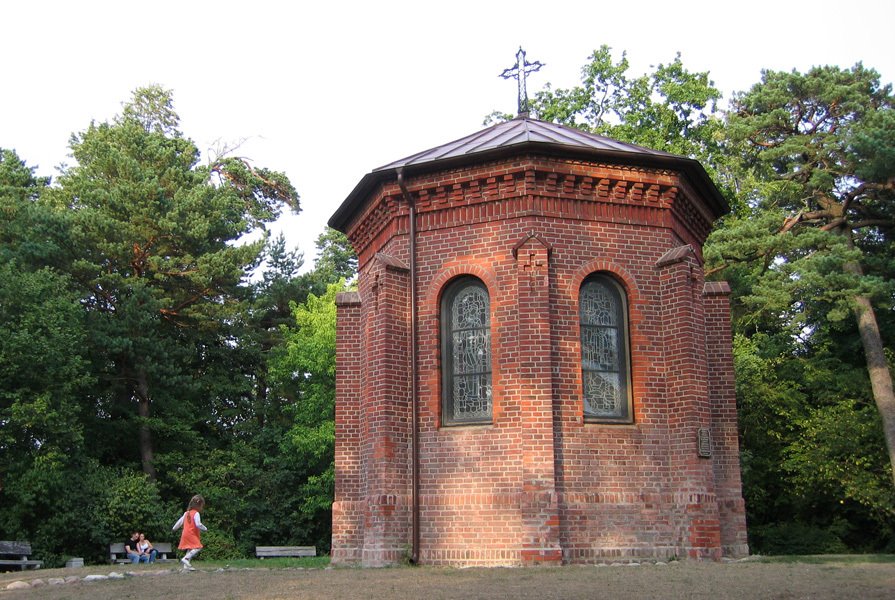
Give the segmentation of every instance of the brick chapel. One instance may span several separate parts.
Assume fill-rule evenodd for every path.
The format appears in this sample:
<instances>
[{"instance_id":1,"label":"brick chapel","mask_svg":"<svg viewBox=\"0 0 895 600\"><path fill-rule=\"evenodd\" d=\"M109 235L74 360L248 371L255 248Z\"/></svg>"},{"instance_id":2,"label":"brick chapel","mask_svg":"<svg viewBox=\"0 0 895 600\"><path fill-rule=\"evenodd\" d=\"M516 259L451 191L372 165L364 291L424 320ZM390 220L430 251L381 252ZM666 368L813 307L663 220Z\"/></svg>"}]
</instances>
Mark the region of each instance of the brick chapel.
<instances>
[{"instance_id":1,"label":"brick chapel","mask_svg":"<svg viewBox=\"0 0 895 600\"><path fill-rule=\"evenodd\" d=\"M328 222L349 237L359 259L358 291L340 294L337 300L336 447L331 561L376 566L410 560L429 565L513 565L735 557L748 554L738 452L728 285L704 280L702 246L714 221L730 209L699 162L526 117L520 117L376 169L362 179Z\"/></svg>"}]
</instances>

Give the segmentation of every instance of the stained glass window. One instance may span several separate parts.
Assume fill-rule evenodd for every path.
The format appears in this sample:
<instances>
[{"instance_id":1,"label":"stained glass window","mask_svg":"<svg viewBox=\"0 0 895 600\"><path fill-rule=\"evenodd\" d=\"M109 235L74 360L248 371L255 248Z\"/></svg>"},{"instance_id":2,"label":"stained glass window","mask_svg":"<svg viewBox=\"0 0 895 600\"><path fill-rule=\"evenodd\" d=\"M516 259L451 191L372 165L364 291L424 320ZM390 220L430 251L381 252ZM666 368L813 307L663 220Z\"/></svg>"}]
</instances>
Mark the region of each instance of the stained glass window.
<instances>
[{"instance_id":1,"label":"stained glass window","mask_svg":"<svg viewBox=\"0 0 895 600\"><path fill-rule=\"evenodd\" d=\"M623 291L615 281L603 275L595 275L587 279L581 287L579 302L581 335L581 351L584 415L586 419L630 422L631 418L628 378L626 311Z\"/></svg>"},{"instance_id":2,"label":"stained glass window","mask_svg":"<svg viewBox=\"0 0 895 600\"><path fill-rule=\"evenodd\" d=\"M487 290L479 280L468 277L455 281L446 291L442 305L443 391L443 423L448 424L458 424L491 422L492 408L490 316L490 302Z\"/></svg>"}]
</instances>

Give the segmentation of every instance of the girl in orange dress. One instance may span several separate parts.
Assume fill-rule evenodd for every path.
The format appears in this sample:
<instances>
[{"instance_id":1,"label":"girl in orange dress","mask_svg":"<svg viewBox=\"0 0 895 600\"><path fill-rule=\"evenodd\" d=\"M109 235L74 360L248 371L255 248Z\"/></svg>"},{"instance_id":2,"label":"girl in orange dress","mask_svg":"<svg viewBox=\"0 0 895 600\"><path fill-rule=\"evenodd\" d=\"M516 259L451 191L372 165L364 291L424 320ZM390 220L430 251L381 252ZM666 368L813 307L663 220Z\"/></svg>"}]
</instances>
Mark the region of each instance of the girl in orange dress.
<instances>
[{"instance_id":1,"label":"girl in orange dress","mask_svg":"<svg viewBox=\"0 0 895 600\"><path fill-rule=\"evenodd\" d=\"M202 548L200 537L200 531L207 531L207 529L201 522L200 513L203 509L205 503L204 498L200 495L195 495L190 501L187 510L173 526L172 531L174 531L180 527L183 526L180 542L178 548L186 551L186 555L180 560L185 570L195 570L191 565L190 561Z\"/></svg>"}]
</instances>

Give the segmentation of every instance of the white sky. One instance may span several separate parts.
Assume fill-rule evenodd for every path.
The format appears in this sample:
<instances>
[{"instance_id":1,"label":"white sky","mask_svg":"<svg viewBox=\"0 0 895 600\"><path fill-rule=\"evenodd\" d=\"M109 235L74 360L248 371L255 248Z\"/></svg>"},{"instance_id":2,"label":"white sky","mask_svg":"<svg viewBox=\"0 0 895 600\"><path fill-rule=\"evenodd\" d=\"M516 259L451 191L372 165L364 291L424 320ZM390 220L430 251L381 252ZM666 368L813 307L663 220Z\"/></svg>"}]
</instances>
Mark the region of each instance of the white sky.
<instances>
[{"instance_id":1,"label":"white sky","mask_svg":"<svg viewBox=\"0 0 895 600\"><path fill-rule=\"evenodd\" d=\"M69 136L118 113L135 88L155 82L173 90L182 130L202 150L247 139L238 152L258 165L286 172L301 195L302 213L279 221L291 245L302 248L308 267L316 256L314 242L328 219L362 177L379 166L475 132L490 111L516 112L516 83L497 77L513 64L518 46L546 66L527 80L530 96L549 81L555 88L575 86L590 53L604 43L629 56L633 75L648 71L650 65L670 62L678 51L689 71L707 71L728 100L732 91L745 90L760 79L761 68L804 71L815 65L833 64L848 68L859 61L877 70L886 84L895 78L895 4L891 0L811 1L598 1L385 0L370 2L259 0L116 0L15 0L0 7L0 48L3 58L0 76L0 147L11 148L41 175L55 175L55 166L67 161Z\"/></svg>"}]
</instances>

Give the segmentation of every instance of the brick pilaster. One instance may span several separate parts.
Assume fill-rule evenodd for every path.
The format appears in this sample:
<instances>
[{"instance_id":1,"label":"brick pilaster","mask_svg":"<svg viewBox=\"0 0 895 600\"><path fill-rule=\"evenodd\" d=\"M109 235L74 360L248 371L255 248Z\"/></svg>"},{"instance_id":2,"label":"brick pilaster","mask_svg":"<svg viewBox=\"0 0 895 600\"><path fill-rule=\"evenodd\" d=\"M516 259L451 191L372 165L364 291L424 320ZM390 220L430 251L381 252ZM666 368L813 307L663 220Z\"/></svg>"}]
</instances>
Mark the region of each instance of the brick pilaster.
<instances>
[{"instance_id":1,"label":"brick pilaster","mask_svg":"<svg viewBox=\"0 0 895 600\"><path fill-rule=\"evenodd\" d=\"M518 400L520 405L522 453L523 457L521 503L523 526L521 556L523 563L559 563L562 559L560 540L560 528L555 476L555 455L553 425L553 404L550 291L549 270L549 247L532 234L513 250L516 259L518 323Z\"/></svg>"},{"instance_id":2,"label":"brick pilaster","mask_svg":"<svg viewBox=\"0 0 895 600\"><path fill-rule=\"evenodd\" d=\"M658 262L664 332L664 355L666 374L666 414L668 419L670 484L674 500L673 513L680 519L677 524L679 548L690 558L720 559L720 526L714 488L714 476L711 456L700 456L700 433L711 433L712 419L705 352L705 319L702 291L702 269L688 245L668 251Z\"/></svg>"},{"instance_id":3,"label":"brick pilaster","mask_svg":"<svg viewBox=\"0 0 895 600\"><path fill-rule=\"evenodd\" d=\"M715 486L721 525L721 541L722 551L725 556L740 557L748 555L746 524L739 457L736 398L729 299L730 287L726 282L706 282L704 287L706 332L706 350L709 393L712 410L712 433Z\"/></svg>"},{"instance_id":4,"label":"brick pilaster","mask_svg":"<svg viewBox=\"0 0 895 600\"><path fill-rule=\"evenodd\" d=\"M331 556L334 564L358 562L363 542L363 478L361 452L361 378L364 359L364 348L361 333L361 301L358 292L345 292L337 295L336 361L339 366L336 372L335 425L335 498L332 506L333 522Z\"/></svg>"},{"instance_id":5,"label":"brick pilaster","mask_svg":"<svg viewBox=\"0 0 895 600\"><path fill-rule=\"evenodd\" d=\"M410 540L410 395L409 272L391 257L377 255L377 259L372 261L366 278L369 301L365 303L364 339L368 350L363 367L366 373L362 404L366 431L362 452L366 475L364 527L362 562L365 566L380 566L400 561Z\"/></svg>"}]
</instances>

